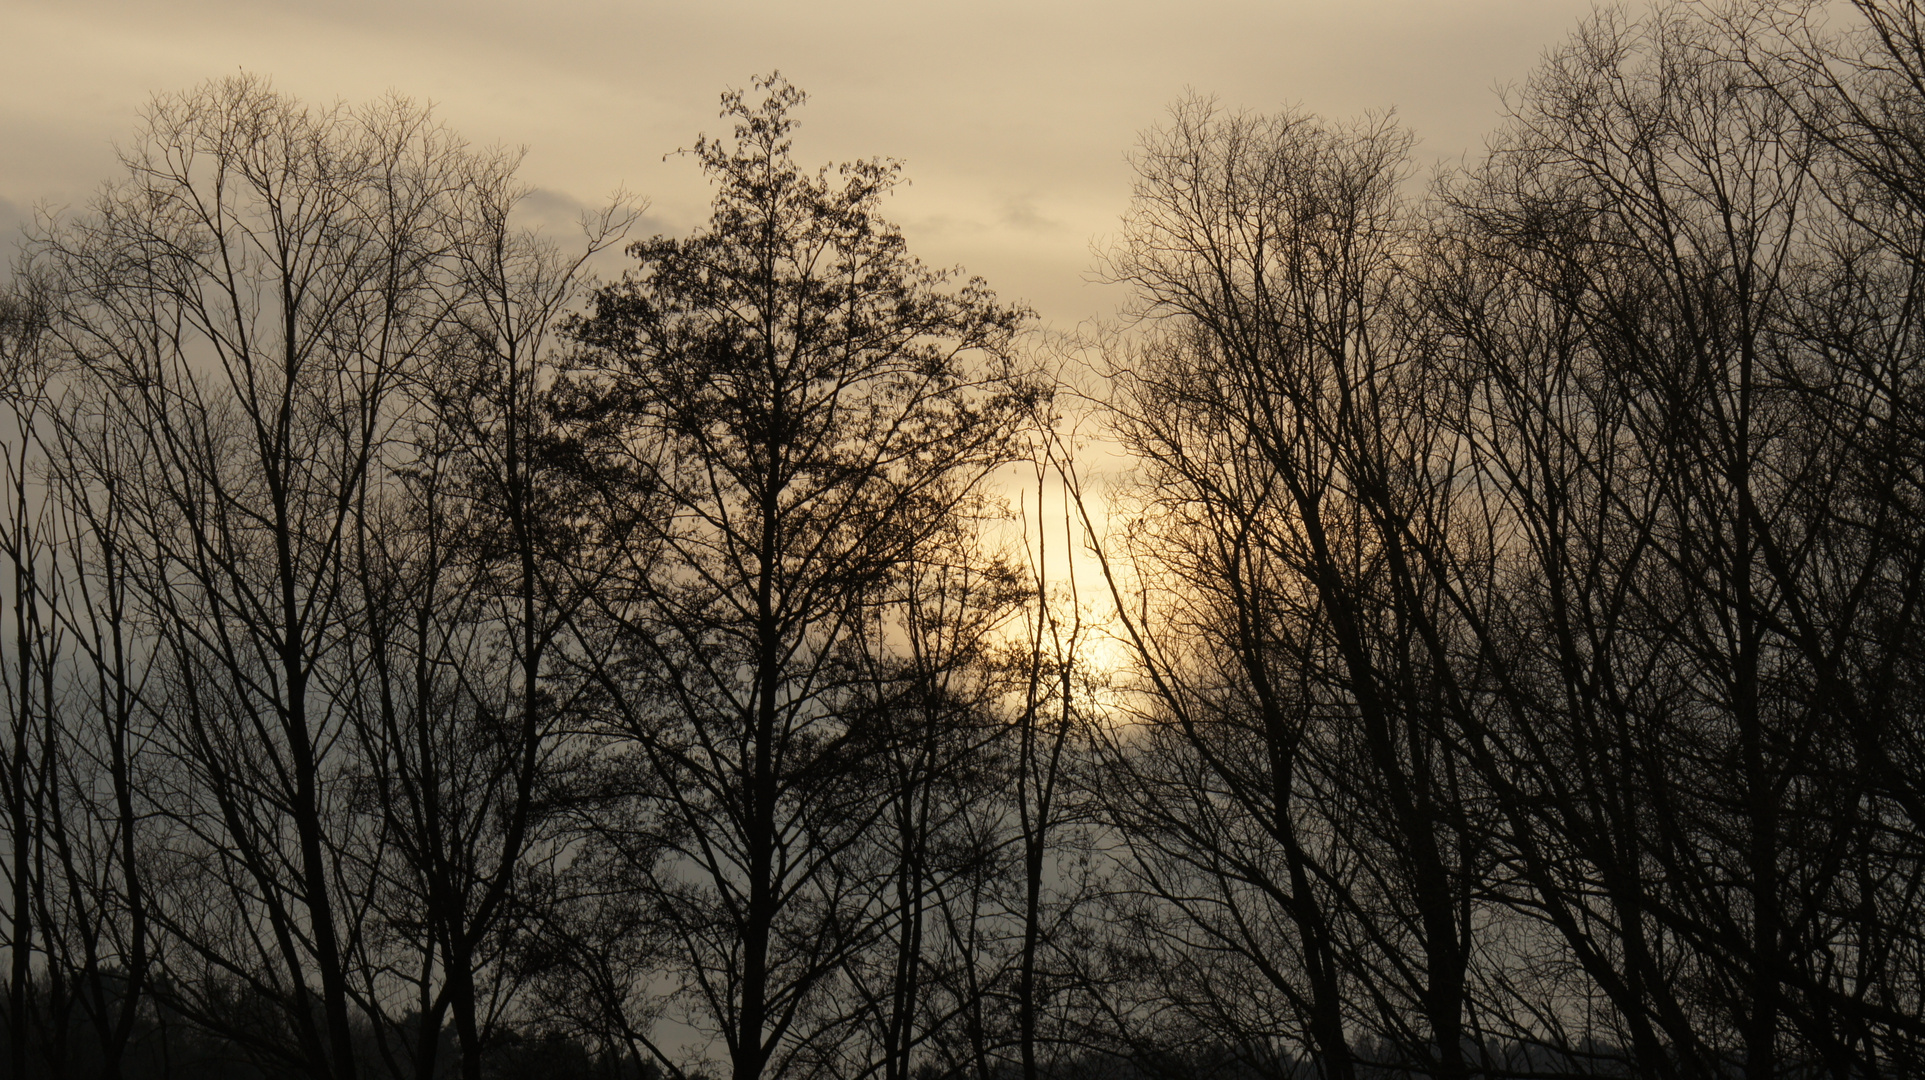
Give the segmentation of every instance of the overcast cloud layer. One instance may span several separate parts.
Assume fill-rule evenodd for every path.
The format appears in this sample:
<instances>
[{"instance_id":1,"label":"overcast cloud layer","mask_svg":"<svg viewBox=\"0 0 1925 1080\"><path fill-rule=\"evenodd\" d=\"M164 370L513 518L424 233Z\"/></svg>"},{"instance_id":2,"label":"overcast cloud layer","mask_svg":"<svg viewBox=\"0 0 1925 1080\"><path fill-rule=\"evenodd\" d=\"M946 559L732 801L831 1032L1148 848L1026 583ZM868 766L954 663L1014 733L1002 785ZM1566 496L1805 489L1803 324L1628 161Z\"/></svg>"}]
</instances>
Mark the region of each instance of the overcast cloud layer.
<instances>
[{"instance_id":1,"label":"overcast cloud layer","mask_svg":"<svg viewBox=\"0 0 1925 1080\"><path fill-rule=\"evenodd\" d=\"M0 226L10 238L36 205L81 207L97 184L116 173L113 143L127 141L148 96L242 69L271 76L278 88L310 102L361 101L392 91L435 102L438 116L473 143L527 146L522 178L541 189L529 209L555 229L620 187L650 202L643 231L683 232L705 216L708 194L691 160L663 155L727 126L716 118L717 94L776 68L811 95L795 150L806 164L882 155L904 159L912 184L888 208L921 258L983 274L1004 297L1029 301L1049 324L1065 328L1114 308L1115 291L1085 283L1095 245L1112 230L1129 197L1128 149L1187 88L1253 110L1293 103L1334 118L1390 108L1417 134L1423 163L1475 153L1500 117L1499 87L1516 83L1592 9L1592 0L1217 0L1086 3L998 0L936 5L871 2L561 2L551 10L503 0L353 0L296 4L235 0L117 3L100 0L0 0L10 48L0 71Z\"/></svg>"}]
</instances>

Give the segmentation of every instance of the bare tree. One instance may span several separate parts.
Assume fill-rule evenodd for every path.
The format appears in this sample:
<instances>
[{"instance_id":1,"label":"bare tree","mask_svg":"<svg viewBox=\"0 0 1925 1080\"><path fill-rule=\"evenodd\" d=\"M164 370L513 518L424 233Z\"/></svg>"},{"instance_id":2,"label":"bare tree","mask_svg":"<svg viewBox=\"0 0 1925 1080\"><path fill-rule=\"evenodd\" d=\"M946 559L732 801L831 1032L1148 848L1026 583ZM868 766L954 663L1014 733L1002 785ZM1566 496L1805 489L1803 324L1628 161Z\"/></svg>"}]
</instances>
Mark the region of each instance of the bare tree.
<instances>
[{"instance_id":1,"label":"bare tree","mask_svg":"<svg viewBox=\"0 0 1925 1080\"><path fill-rule=\"evenodd\" d=\"M573 258L511 226L510 215L527 190L513 181L509 161L473 162L451 224L450 270L460 298L437 342L428 378L411 387L402 444L406 464L382 505L380 524L357 537L356 567L368 605L364 654L349 675L364 695L353 725L377 803L399 853L378 911L422 964L414 983L415 1073L430 1076L444 1014L454 1021L464 1076L479 1076L484 1049L517 988L511 946L541 912L530 856L552 856L554 839L542 830L540 803L566 743L562 730L571 709L554 642L579 599L564 573L569 540L557 510L560 487L541 481L539 449L548 426L539 403L553 372L547 341L578 297L582 262L620 235L633 214L619 204L586 223L588 244ZM388 966L371 957L366 970L380 973Z\"/></svg>"},{"instance_id":2,"label":"bare tree","mask_svg":"<svg viewBox=\"0 0 1925 1080\"><path fill-rule=\"evenodd\" d=\"M1458 721L1476 706L1473 676L1459 671L1454 619L1415 552L1453 531L1452 443L1429 415L1438 391L1399 320L1409 228L1397 197L1410 140L1383 120L1337 129L1305 115L1221 115L1208 101L1180 103L1169 125L1144 139L1136 198L1109 273L1136 287L1150 342L1112 365L1116 430L1142 461L1145 506L1130 563L1155 592L1118 597L1153 689L1144 733L1115 747L1114 812L1152 906L1145 914L1173 951L1171 972L1189 972L1186 1005L1200 1026L1254 1048L1279 1040L1310 1047L1326 1076L1354 1075L1353 1030L1376 1030L1420 1068L1463 1077L1474 903L1485 856L1464 812L1469 795L1454 764Z\"/></svg>"},{"instance_id":3,"label":"bare tree","mask_svg":"<svg viewBox=\"0 0 1925 1080\"><path fill-rule=\"evenodd\" d=\"M56 298L44 281L28 274L0 299L0 349L9 419L7 470L9 516L0 541L14 572L9 593L14 630L5 678L13 711L6 783L10 978L7 993L9 1060L19 1070L30 1057L49 1075L117 1075L153 1015L145 994L152 944L142 909L137 715L129 692L145 666L123 618L129 595L125 567L101 559L93 538L116 528L112 515L66 499L56 483L63 374L53 330Z\"/></svg>"},{"instance_id":4,"label":"bare tree","mask_svg":"<svg viewBox=\"0 0 1925 1080\"><path fill-rule=\"evenodd\" d=\"M1857 168L1831 155L1796 111L1810 90L1785 55L1743 57L1701 17L1666 8L1636 22L1608 12L1587 25L1531 82L1489 162L1453 195L1463 224L1436 284L1471 394L1461 423L1509 586L1475 620L1503 707L1484 730L1482 770L1502 792L1512 859L1532 889L1531 910L1557 929L1572 967L1612 1006L1606 1028L1652 1074L1769 1076L1820 1063L1837 1074L1903 1068L1915 1055L1914 999L1881 969L1908 948L1893 937L1917 870L1888 841L1913 830L1875 746L1907 741L1908 716L1869 704L1896 690L1915 631L1909 595L1918 570L1905 525L1913 376L1902 356L1914 330L1912 269L1857 217Z\"/></svg>"},{"instance_id":5,"label":"bare tree","mask_svg":"<svg viewBox=\"0 0 1925 1080\"><path fill-rule=\"evenodd\" d=\"M5 802L6 945L9 958L6 1025L10 1065L16 1074L24 1074L32 1038L30 1025L40 1019L32 960L37 950L46 954L50 927L36 924L36 914L46 915L47 796L58 777L57 749L47 738L56 721L54 694L56 640L52 615L44 610L36 579L50 552L48 515L38 509L29 470L35 458L31 433L45 404L46 369L42 343L47 315L43 296L30 288L0 294L0 356L12 431L5 448L6 518L0 530L0 548L9 564L10 654L4 672L8 725L0 792Z\"/></svg>"},{"instance_id":6,"label":"bare tree","mask_svg":"<svg viewBox=\"0 0 1925 1080\"><path fill-rule=\"evenodd\" d=\"M542 642L552 632L554 599L533 576L530 481L521 458L542 337L568 303L572 267L511 230L513 157L475 155L406 101L312 111L242 76L154 102L121 182L106 188L91 213L41 236L33 256L61 297L54 330L70 368L56 472L64 500L114 518L85 540L127 575L126 607L111 618L156 670L119 690L136 695L150 751L139 811L156 832L143 853L156 873L139 909L164 939L169 1003L262 1056L324 1076L350 1076L362 1067L356 1025L370 1021L384 1050L389 1032L420 1024L408 1067L430 1076L443 1016L454 1016L468 1075L480 1067L476 987L530 846L529 813L553 720L541 704ZM476 504L502 513L516 571L496 590L500 545L450 537L444 522ZM505 416L506 463L478 420ZM506 638L515 673L504 677L490 644ZM489 399L450 404L449 382ZM619 214L591 230L591 247L620 225Z\"/></svg>"},{"instance_id":7,"label":"bare tree","mask_svg":"<svg viewBox=\"0 0 1925 1080\"><path fill-rule=\"evenodd\" d=\"M725 95L734 141L702 139L693 152L718 188L711 225L685 240L655 239L631 247L639 267L600 294L577 332L587 349L563 399L586 461L609 480L593 526L624 560L597 591L599 623L611 649L595 664L611 726L633 770L638 839L663 854L639 882L668 946L662 964L695 1027L723 1041L738 1080L805 1063L842 1030L838 975L849 958L891 932L904 912L894 895L895 870L874 845L893 803L870 762L921 737L891 702L917 667L874 663L891 652L892 585L939 532L960 519L987 474L1010 459L1040 391L1017 368L1012 341L1025 312L999 304L979 280L947 291L947 274L922 267L875 212L899 168L877 160L806 174L789 159L789 135L802 94L771 76L762 103Z\"/></svg>"}]
</instances>

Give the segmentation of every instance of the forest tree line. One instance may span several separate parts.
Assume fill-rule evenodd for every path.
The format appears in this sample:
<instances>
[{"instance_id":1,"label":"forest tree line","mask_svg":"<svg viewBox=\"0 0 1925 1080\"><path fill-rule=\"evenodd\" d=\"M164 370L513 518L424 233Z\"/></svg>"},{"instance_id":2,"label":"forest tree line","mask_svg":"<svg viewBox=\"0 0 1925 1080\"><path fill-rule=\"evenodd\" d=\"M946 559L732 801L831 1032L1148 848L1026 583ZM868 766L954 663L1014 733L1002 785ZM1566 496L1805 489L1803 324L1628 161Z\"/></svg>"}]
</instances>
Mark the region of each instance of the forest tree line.
<instances>
[{"instance_id":1,"label":"forest tree line","mask_svg":"<svg viewBox=\"0 0 1925 1080\"><path fill-rule=\"evenodd\" d=\"M592 216L574 248L517 227L516 155L474 150L408 100L320 109L243 75L156 99L91 207L36 227L0 307L5 638L0 647L0 1026L8 1076L970 1080L1091 1078L1904 1077L1925 1071L1925 18L1916 0L1742 1L1602 10L1544 58L1478 159L1419 183L1409 134L1386 115L1346 123L1183 100L1138 143L1132 204L1098 271L1134 297L1115 333L1048 348L985 282L921 264L882 212L901 166L884 158L810 170L790 150L802 93L774 75L722 98L731 132L687 151L714 187L712 218L687 236L632 242L619 280L583 271L637 223L632 205ZM1079 431L1125 448L1128 472L1099 487L1076 458ZM1087 545L1104 573L1064 577Z\"/></svg>"}]
</instances>

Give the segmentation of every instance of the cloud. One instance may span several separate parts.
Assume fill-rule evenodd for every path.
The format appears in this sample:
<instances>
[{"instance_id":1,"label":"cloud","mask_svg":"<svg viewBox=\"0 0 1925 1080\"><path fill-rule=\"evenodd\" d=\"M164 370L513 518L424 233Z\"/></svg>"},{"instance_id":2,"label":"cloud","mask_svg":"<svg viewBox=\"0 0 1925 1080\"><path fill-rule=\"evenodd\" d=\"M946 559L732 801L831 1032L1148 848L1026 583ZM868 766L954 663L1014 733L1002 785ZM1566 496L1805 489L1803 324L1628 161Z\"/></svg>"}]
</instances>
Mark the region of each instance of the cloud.
<instances>
[{"instance_id":1,"label":"cloud","mask_svg":"<svg viewBox=\"0 0 1925 1080\"><path fill-rule=\"evenodd\" d=\"M803 164L880 156L903 158L917 186L885 212L899 220L946 223L911 241L931 264L965 263L1072 324L1095 300L1077 281L1092 236L1112 226L1130 198L1129 147L1188 86L1229 106L1271 110L1288 101L1335 118L1392 106L1423 141L1420 153L1451 158L1477 148L1498 117L1493 85L1519 79L1591 9L1592 0L1207 0L1179 8L1163 0L1118 0L1101 8L1065 0L986 0L962 7L839 0L803 5L767 0L715 0L704 5L575 0L531 16L516 0L358 0L302 5L190 0L165 5L86 0L14 0L7 13L15 39L32 42L0 70L0 194L19 211L44 200L79 204L93 184L117 171L109 144L127 139L148 96L243 68L273 77L277 88L311 103L367 101L390 90L435 103L438 116L476 145L528 146L520 176L538 187L523 218L563 243L590 194L626 187L654 204L635 235L682 235L705 219L711 191L692 161L662 156L728 126L716 116L717 94L777 68L812 95L795 140Z\"/></svg>"},{"instance_id":2,"label":"cloud","mask_svg":"<svg viewBox=\"0 0 1925 1080\"><path fill-rule=\"evenodd\" d=\"M578 231L580 222L594 211L586 202L571 195L549 188L537 187L529 192L515 207L515 221L520 227L535 230L552 239L566 239Z\"/></svg>"},{"instance_id":3,"label":"cloud","mask_svg":"<svg viewBox=\"0 0 1925 1080\"><path fill-rule=\"evenodd\" d=\"M14 267L22 252L23 229L31 220L31 215L10 199L0 196L0 287L11 282L14 272Z\"/></svg>"},{"instance_id":4,"label":"cloud","mask_svg":"<svg viewBox=\"0 0 1925 1080\"><path fill-rule=\"evenodd\" d=\"M1063 223L1042 213L1031 199L1022 199L1006 203L1000 218L1004 225L1023 232L1038 233L1058 232L1064 228Z\"/></svg>"}]
</instances>

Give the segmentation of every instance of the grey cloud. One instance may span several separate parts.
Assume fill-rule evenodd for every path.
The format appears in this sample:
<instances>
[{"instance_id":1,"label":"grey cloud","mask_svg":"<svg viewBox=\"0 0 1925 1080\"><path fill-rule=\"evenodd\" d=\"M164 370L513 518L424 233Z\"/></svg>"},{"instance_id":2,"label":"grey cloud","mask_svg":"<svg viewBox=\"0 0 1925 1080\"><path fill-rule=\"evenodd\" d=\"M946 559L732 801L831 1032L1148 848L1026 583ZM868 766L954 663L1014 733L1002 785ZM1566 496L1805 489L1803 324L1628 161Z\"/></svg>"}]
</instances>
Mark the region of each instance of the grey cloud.
<instances>
[{"instance_id":1,"label":"grey cloud","mask_svg":"<svg viewBox=\"0 0 1925 1080\"><path fill-rule=\"evenodd\" d=\"M15 264L20 256L25 227L31 220L31 215L10 199L0 195L0 287L10 282L13 277Z\"/></svg>"},{"instance_id":2,"label":"grey cloud","mask_svg":"<svg viewBox=\"0 0 1925 1080\"><path fill-rule=\"evenodd\" d=\"M1040 233L1056 232L1064 228L1063 223L1042 213L1031 200L1026 199L1006 203L1001 218L1003 224L1022 231Z\"/></svg>"},{"instance_id":3,"label":"grey cloud","mask_svg":"<svg viewBox=\"0 0 1925 1080\"><path fill-rule=\"evenodd\" d=\"M0 193L18 209L83 190L112 172L105 146L130 134L139 100L244 66L305 101L365 100L389 90L436 103L438 115L474 143L529 147L521 175L540 189L523 208L524 219L565 244L591 194L624 186L655 204L634 235L682 234L705 217L709 190L692 161L662 155L728 128L716 115L717 94L776 68L813 95L796 137L796 156L807 163L885 155L903 159L915 184L885 211L910 228L914 250L934 265L962 263L1069 324L1095 312L1078 278L1091 239L1128 204L1127 149L1187 87L1219 95L1226 106L1270 109L1288 101L1337 118L1395 105L1430 157L1474 152L1499 114L1494 84L1518 80L1590 10L1593 0L1209 0L1181 7L1166 0L1119 0L1101 7L1067 0L982 0L965 8L845 0L803 5L767 0L555 4L536 13L517 0L361 0L301 5L194 0L161 6L90 0L19 0L9 12L35 34L35 51L0 70ZM1043 272L1070 275L1053 286L1037 279Z\"/></svg>"}]
</instances>

